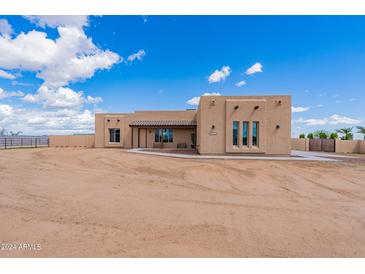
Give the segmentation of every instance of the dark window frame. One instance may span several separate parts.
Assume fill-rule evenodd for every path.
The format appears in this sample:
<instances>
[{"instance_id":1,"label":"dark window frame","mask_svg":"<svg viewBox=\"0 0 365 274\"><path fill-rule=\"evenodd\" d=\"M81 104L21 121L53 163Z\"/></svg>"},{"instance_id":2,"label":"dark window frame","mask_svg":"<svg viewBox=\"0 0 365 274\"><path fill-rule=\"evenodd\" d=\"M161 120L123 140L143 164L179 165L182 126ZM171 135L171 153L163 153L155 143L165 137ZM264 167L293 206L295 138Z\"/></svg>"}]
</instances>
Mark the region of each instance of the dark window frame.
<instances>
[{"instance_id":1,"label":"dark window frame","mask_svg":"<svg viewBox=\"0 0 365 274\"><path fill-rule=\"evenodd\" d=\"M259 145L259 122L257 121L253 121L252 124L252 146L258 147Z\"/></svg>"},{"instance_id":2,"label":"dark window frame","mask_svg":"<svg viewBox=\"0 0 365 274\"><path fill-rule=\"evenodd\" d=\"M120 143L120 128L109 128L109 143Z\"/></svg>"},{"instance_id":3,"label":"dark window frame","mask_svg":"<svg viewBox=\"0 0 365 274\"><path fill-rule=\"evenodd\" d=\"M243 121L242 124L242 146L248 146L249 144L249 122L247 121ZM245 131L246 129L246 133Z\"/></svg>"},{"instance_id":4,"label":"dark window frame","mask_svg":"<svg viewBox=\"0 0 365 274\"><path fill-rule=\"evenodd\" d=\"M239 121L232 121L232 145L234 146L238 146L239 132Z\"/></svg>"}]
</instances>

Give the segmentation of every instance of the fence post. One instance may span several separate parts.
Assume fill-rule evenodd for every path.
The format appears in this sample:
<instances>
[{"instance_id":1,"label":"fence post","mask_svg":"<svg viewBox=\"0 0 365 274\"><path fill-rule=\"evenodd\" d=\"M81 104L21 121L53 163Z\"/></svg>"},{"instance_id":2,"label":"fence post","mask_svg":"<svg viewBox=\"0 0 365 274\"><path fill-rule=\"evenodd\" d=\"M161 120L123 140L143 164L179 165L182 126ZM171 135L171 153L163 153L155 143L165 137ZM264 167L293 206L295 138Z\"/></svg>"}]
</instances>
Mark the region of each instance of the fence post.
<instances>
[{"instance_id":1,"label":"fence post","mask_svg":"<svg viewBox=\"0 0 365 274\"><path fill-rule=\"evenodd\" d=\"M37 148L37 138L35 138L35 148Z\"/></svg>"},{"instance_id":2,"label":"fence post","mask_svg":"<svg viewBox=\"0 0 365 274\"><path fill-rule=\"evenodd\" d=\"M7 138L5 137L4 141L5 139L5 149L7 149Z\"/></svg>"},{"instance_id":3,"label":"fence post","mask_svg":"<svg viewBox=\"0 0 365 274\"><path fill-rule=\"evenodd\" d=\"M333 142L332 146L333 148L333 152L335 152L335 139L333 139L332 142Z\"/></svg>"}]
</instances>

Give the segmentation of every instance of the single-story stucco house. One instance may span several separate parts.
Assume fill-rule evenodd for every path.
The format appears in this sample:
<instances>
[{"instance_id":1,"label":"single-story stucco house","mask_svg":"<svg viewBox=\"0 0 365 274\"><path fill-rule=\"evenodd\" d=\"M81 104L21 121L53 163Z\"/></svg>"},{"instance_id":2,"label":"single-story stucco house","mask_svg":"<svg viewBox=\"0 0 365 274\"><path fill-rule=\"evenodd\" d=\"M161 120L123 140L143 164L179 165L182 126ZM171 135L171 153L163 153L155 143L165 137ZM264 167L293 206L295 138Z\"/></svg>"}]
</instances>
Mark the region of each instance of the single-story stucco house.
<instances>
[{"instance_id":1,"label":"single-story stucco house","mask_svg":"<svg viewBox=\"0 0 365 274\"><path fill-rule=\"evenodd\" d=\"M135 148L186 149L193 149L202 154L240 154L244 153L289 155L291 147L291 97L286 95L278 95L276 96L202 96L197 109L180 111L136 111L132 113L96 113L95 118L95 147L104 148L108 147Z\"/></svg>"}]
</instances>

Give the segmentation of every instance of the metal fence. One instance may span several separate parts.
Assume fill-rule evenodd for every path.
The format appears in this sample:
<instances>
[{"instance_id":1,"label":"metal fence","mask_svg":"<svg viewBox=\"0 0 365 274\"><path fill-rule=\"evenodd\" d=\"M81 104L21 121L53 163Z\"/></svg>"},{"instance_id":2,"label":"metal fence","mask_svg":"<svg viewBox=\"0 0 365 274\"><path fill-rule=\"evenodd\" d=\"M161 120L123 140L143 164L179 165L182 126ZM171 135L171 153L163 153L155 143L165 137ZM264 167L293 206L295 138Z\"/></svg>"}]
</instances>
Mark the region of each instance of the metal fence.
<instances>
[{"instance_id":1,"label":"metal fence","mask_svg":"<svg viewBox=\"0 0 365 274\"><path fill-rule=\"evenodd\" d=\"M21 147L36 147L34 148L41 147L48 147L49 145L49 140L48 136L0 136L0 149L16 148Z\"/></svg>"}]
</instances>

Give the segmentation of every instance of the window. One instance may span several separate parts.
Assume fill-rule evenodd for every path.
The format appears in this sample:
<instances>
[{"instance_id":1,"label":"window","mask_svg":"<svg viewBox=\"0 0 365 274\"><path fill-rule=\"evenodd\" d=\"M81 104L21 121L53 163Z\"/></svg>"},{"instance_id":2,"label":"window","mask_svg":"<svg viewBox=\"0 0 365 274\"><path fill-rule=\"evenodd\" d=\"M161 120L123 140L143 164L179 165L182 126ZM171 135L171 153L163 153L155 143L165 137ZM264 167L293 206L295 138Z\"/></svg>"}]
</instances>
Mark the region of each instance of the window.
<instances>
[{"instance_id":1,"label":"window","mask_svg":"<svg viewBox=\"0 0 365 274\"><path fill-rule=\"evenodd\" d=\"M120 129L112 128L110 128L109 131L109 138L110 136L109 141L111 143L120 143Z\"/></svg>"},{"instance_id":2,"label":"window","mask_svg":"<svg viewBox=\"0 0 365 274\"><path fill-rule=\"evenodd\" d=\"M253 122L252 125L252 145L254 146L258 146L258 142L259 130L259 122Z\"/></svg>"},{"instance_id":3,"label":"window","mask_svg":"<svg viewBox=\"0 0 365 274\"><path fill-rule=\"evenodd\" d=\"M173 129L155 129L155 142L159 142L172 143L173 141Z\"/></svg>"},{"instance_id":4,"label":"window","mask_svg":"<svg viewBox=\"0 0 365 274\"><path fill-rule=\"evenodd\" d=\"M155 142L162 142L162 129L155 129Z\"/></svg>"},{"instance_id":5,"label":"window","mask_svg":"<svg viewBox=\"0 0 365 274\"><path fill-rule=\"evenodd\" d=\"M242 133L242 145L244 146L248 146L248 133L249 123L247 122L243 122Z\"/></svg>"},{"instance_id":6,"label":"window","mask_svg":"<svg viewBox=\"0 0 365 274\"><path fill-rule=\"evenodd\" d=\"M238 146L238 132L239 122L237 121L233 121L233 144L234 146Z\"/></svg>"},{"instance_id":7,"label":"window","mask_svg":"<svg viewBox=\"0 0 365 274\"><path fill-rule=\"evenodd\" d=\"M171 142L172 144L173 140L173 129L169 129L169 142Z\"/></svg>"},{"instance_id":8,"label":"window","mask_svg":"<svg viewBox=\"0 0 365 274\"><path fill-rule=\"evenodd\" d=\"M173 141L173 129L164 129L162 130L163 138L163 142L168 143L174 142Z\"/></svg>"}]
</instances>

